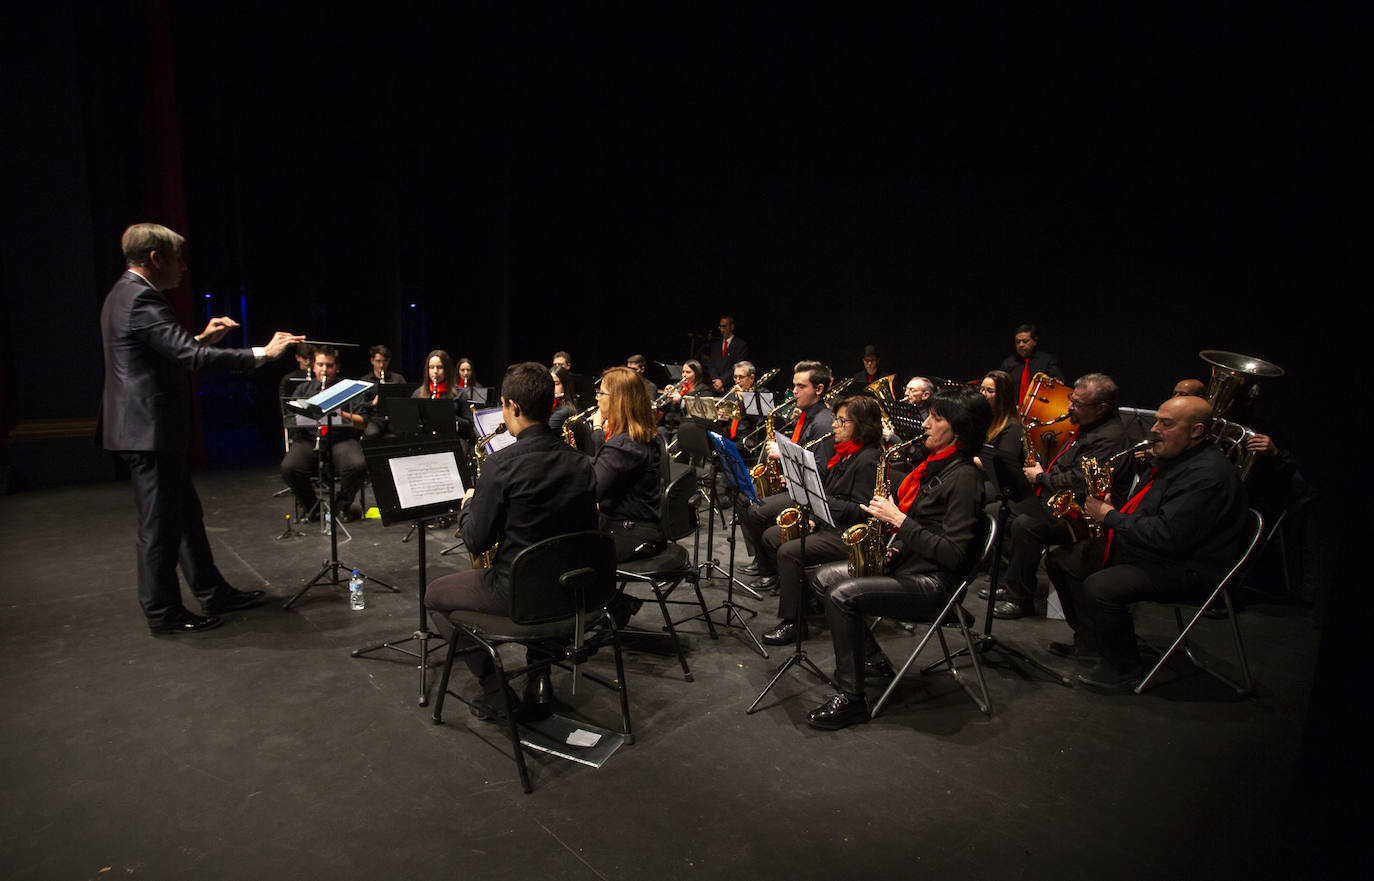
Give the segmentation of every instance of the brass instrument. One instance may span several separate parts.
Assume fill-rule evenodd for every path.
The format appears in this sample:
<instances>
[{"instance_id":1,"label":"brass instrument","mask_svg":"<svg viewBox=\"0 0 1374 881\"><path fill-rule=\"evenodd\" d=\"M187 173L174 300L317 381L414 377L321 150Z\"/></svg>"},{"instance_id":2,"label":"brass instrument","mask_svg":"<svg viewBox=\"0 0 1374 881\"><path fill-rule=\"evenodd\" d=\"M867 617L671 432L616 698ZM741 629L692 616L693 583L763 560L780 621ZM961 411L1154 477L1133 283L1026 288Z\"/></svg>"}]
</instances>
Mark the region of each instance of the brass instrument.
<instances>
[{"instance_id":1,"label":"brass instrument","mask_svg":"<svg viewBox=\"0 0 1374 881\"><path fill-rule=\"evenodd\" d=\"M832 434L824 434L819 437L802 445L803 449L809 450L823 441L831 438Z\"/></svg>"},{"instance_id":2,"label":"brass instrument","mask_svg":"<svg viewBox=\"0 0 1374 881\"><path fill-rule=\"evenodd\" d=\"M865 387L864 393L871 395L876 401L880 409L883 436L888 437L895 433L893 423L890 417L890 405L897 400L894 387L895 374L890 374L876 380Z\"/></svg>"},{"instance_id":3,"label":"brass instrument","mask_svg":"<svg viewBox=\"0 0 1374 881\"><path fill-rule=\"evenodd\" d=\"M828 407L832 401L853 382L853 377L848 377L833 384L832 388L825 394L823 400Z\"/></svg>"},{"instance_id":4,"label":"brass instrument","mask_svg":"<svg viewBox=\"0 0 1374 881\"><path fill-rule=\"evenodd\" d=\"M801 537L803 528L801 521L802 511L800 507L795 505L782 510L774 520L781 531L781 538L782 544Z\"/></svg>"},{"instance_id":5,"label":"brass instrument","mask_svg":"<svg viewBox=\"0 0 1374 881\"><path fill-rule=\"evenodd\" d=\"M1089 516L1075 498L1072 490L1066 489L1054 493L1046 501L1050 514L1065 521L1068 526L1073 542L1089 536L1099 539L1103 533L1103 525ZM1114 462L1124 454L1133 452L1143 444L1138 444L1115 455L1104 462L1093 457L1084 457L1080 463L1085 478L1088 495L1104 499L1112 489ZM1086 535L1081 532L1086 527Z\"/></svg>"},{"instance_id":6,"label":"brass instrument","mask_svg":"<svg viewBox=\"0 0 1374 881\"><path fill-rule=\"evenodd\" d=\"M594 404L584 410L565 419L561 426L564 441L574 450L578 449L573 428L579 422L589 417L594 411L598 409L599 404Z\"/></svg>"},{"instance_id":7,"label":"brass instrument","mask_svg":"<svg viewBox=\"0 0 1374 881\"><path fill-rule=\"evenodd\" d=\"M742 405L740 401L728 401L731 395L736 395L744 391L738 382L716 402L717 412L717 418L724 420L739 419L742 411ZM781 368L773 368L762 376L756 379L751 388L756 394L779 372Z\"/></svg>"},{"instance_id":8,"label":"brass instrument","mask_svg":"<svg viewBox=\"0 0 1374 881\"><path fill-rule=\"evenodd\" d=\"M761 452L761 461L751 468L750 474L754 482L756 492L761 499L781 491L785 488L780 464L767 456L767 441L774 437L774 416L779 410L795 404L794 396L770 410L765 419L764 428L765 433L763 442L760 446Z\"/></svg>"},{"instance_id":9,"label":"brass instrument","mask_svg":"<svg viewBox=\"0 0 1374 881\"><path fill-rule=\"evenodd\" d=\"M1214 366L1205 396L1212 405L1214 418L1208 433L1210 440L1240 469L1242 480L1247 479L1254 462L1255 452L1248 449L1248 443L1257 433L1251 428L1222 418L1230 411L1238 395L1253 398L1259 393L1255 378L1275 378L1283 376L1285 371L1276 365L1258 358L1219 350L1202 350L1198 356Z\"/></svg>"},{"instance_id":10,"label":"brass instrument","mask_svg":"<svg viewBox=\"0 0 1374 881\"><path fill-rule=\"evenodd\" d=\"M864 522L851 526L842 533L841 537L848 550L849 572L851 577L882 575L885 569L887 540L885 524L874 516ZM889 498L891 493L890 480L890 463L897 453L916 442L924 440L924 433L886 449L880 457L875 477L874 498Z\"/></svg>"},{"instance_id":11,"label":"brass instrument","mask_svg":"<svg viewBox=\"0 0 1374 881\"><path fill-rule=\"evenodd\" d=\"M1044 429L1069 419L1069 414L1065 413L1057 417L1044 421L1028 417L1024 417L1022 441L1025 467L1048 464L1048 452L1058 444L1057 435L1052 432L1037 432L1036 436L1044 440L1047 455L1045 464L1040 462L1031 447L1032 429Z\"/></svg>"}]
</instances>

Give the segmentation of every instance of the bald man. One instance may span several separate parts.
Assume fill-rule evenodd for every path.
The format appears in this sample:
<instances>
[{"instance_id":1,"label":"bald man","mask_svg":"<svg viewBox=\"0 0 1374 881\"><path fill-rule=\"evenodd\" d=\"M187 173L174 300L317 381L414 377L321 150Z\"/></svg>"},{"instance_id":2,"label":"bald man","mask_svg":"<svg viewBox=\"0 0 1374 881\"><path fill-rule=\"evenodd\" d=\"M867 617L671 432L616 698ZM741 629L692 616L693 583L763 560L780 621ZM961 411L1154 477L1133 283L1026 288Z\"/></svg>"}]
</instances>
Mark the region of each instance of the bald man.
<instances>
[{"instance_id":1,"label":"bald man","mask_svg":"<svg viewBox=\"0 0 1374 881\"><path fill-rule=\"evenodd\" d=\"M1089 496L1083 507L1110 531L1107 543L1089 541L1051 551L1046 560L1047 571L1061 599L1067 622L1074 631L1073 643L1049 643L1051 653L1095 665L1077 675L1080 683L1103 690L1133 689L1144 673L1129 606L1136 601L1201 601L1235 560L1241 549L1248 501L1238 471L1207 437L1212 408L1205 398L1182 396L1171 398L1160 406L1150 433L1155 466L1129 500L1118 509L1108 501Z\"/></svg>"},{"instance_id":2,"label":"bald man","mask_svg":"<svg viewBox=\"0 0 1374 881\"><path fill-rule=\"evenodd\" d=\"M1191 396L1202 397L1205 395L1205 385L1201 382L1195 379L1185 379L1178 382L1173 389L1173 397Z\"/></svg>"}]
</instances>

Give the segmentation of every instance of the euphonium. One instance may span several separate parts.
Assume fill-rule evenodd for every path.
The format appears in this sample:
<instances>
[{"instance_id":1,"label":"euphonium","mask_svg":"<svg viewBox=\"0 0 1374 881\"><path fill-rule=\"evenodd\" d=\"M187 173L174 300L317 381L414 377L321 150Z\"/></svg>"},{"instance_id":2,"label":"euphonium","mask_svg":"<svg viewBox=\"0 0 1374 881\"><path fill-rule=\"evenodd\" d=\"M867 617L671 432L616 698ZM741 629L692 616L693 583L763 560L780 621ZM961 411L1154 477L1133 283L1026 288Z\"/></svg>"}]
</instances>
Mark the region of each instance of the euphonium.
<instances>
[{"instance_id":1,"label":"euphonium","mask_svg":"<svg viewBox=\"0 0 1374 881\"><path fill-rule=\"evenodd\" d=\"M883 574L886 562L886 526L876 518L870 518L864 522L850 527L843 532L841 537L848 550L849 573L851 577L863 577ZM875 477L874 497L890 498L890 463L897 453L916 442L924 440L924 433L886 449L880 457Z\"/></svg>"},{"instance_id":2,"label":"euphonium","mask_svg":"<svg viewBox=\"0 0 1374 881\"><path fill-rule=\"evenodd\" d=\"M782 543L800 538L802 534L801 516L802 512L800 507L795 505L782 510L774 520L781 531L781 539Z\"/></svg>"}]
</instances>

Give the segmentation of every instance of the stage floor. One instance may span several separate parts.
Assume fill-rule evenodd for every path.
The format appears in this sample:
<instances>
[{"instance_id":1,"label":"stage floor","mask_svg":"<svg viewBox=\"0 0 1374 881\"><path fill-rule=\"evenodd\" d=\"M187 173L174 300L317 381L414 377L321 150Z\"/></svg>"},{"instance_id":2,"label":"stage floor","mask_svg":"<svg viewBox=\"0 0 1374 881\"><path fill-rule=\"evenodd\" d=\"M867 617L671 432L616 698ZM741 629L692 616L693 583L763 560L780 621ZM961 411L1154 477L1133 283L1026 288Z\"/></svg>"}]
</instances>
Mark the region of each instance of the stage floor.
<instances>
[{"instance_id":1,"label":"stage floor","mask_svg":"<svg viewBox=\"0 0 1374 881\"><path fill-rule=\"evenodd\" d=\"M1241 616L1257 692L1244 699L1202 674L1139 695L1101 696L992 659L987 673L994 714L985 717L947 675L911 676L879 719L834 734L811 730L804 718L830 691L807 674L792 670L752 716L744 713L787 653L776 649L765 661L737 631L712 642L700 624L686 624L694 682L685 682L674 657L642 650L626 656L635 737L599 769L527 752L536 791L523 794L501 730L450 701L442 727L417 702L420 676L413 660L392 652L354 659L350 650L410 634L417 626L417 549L404 527L357 521L339 548L342 561L403 588L396 596L370 585L365 611L350 611L345 589L315 588L289 611L280 603L317 573L330 548L322 534L279 540L290 505L274 468L197 476L216 562L233 585L267 589L277 601L230 617L224 627L196 638L149 637L135 596L133 495L127 482L0 496L3 555L0 614L4 805L0 829L0 876L7 878L560 878L1033 878L1150 879L1282 877L1311 858L1295 851L1291 802L1320 636L1303 607L1253 602ZM1039 618L995 624L998 636L1050 665L1073 673L1073 664L1048 655L1045 643L1070 635L1064 623ZM554 681L568 712L611 727L618 719L613 694L584 680L573 699L564 673ZM439 556L453 530L428 529L425 536L430 578L468 566L466 555ZM776 600L737 594L758 634L774 625ZM1142 635L1162 640L1173 623L1166 609L1154 607L1137 616ZM1204 621L1198 643L1223 657L1230 643L1222 622ZM915 638L885 625L879 639L898 664ZM823 670L834 664L823 624L806 645ZM657 627L658 608L646 603L635 624ZM719 578L703 587L711 605L725 594ZM613 671L608 651L591 666ZM983 624L984 603L966 602ZM459 692L474 691L461 669ZM727 553L717 524L717 555Z\"/></svg>"}]
</instances>

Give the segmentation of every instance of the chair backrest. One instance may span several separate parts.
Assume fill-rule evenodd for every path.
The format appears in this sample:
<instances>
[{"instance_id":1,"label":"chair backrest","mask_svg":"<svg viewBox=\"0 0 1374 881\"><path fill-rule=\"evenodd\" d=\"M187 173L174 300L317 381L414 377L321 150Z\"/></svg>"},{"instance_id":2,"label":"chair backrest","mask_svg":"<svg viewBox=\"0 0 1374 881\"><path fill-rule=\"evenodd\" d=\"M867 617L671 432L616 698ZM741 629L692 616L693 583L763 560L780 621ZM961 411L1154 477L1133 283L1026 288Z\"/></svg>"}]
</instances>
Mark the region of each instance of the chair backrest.
<instances>
[{"instance_id":1,"label":"chair backrest","mask_svg":"<svg viewBox=\"0 0 1374 881\"><path fill-rule=\"evenodd\" d=\"M679 425L676 437L679 450L687 456L691 464L695 466L701 466L707 462L712 451L710 439L705 428L698 423L690 420L685 420Z\"/></svg>"},{"instance_id":2,"label":"chair backrest","mask_svg":"<svg viewBox=\"0 0 1374 881\"><path fill-rule=\"evenodd\" d=\"M614 541L610 536L597 531L584 531L557 536L538 542L523 550L513 561L511 574L512 596L511 618L516 624L533 625L568 619L579 613L598 608L608 602L616 590Z\"/></svg>"},{"instance_id":3,"label":"chair backrest","mask_svg":"<svg viewBox=\"0 0 1374 881\"><path fill-rule=\"evenodd\" d=\"M661 523L665 539L676 541L691 535L697 529L698 523L697 509L691 503L699 488L696 476L691 470L681 474L669 483L662 497L662 508Z\"/></svg>"},{"instance_id":4,"label":"chair backrest","mask_svg":"<svg viewBox=\"0 0 1374 881\"><path fill-rule=\"evenodd\" d=\"M1257 509L1249 508L1250 529L1245 533L1246 538L1243 551L1235 563L1228 571L1219 583L1219 587L1228 586L1232 579L1249 564L1256 551L1261 545L1261 539L1264 535L1264 520L1262 515Z\"/></svg>"}]
</instances>

